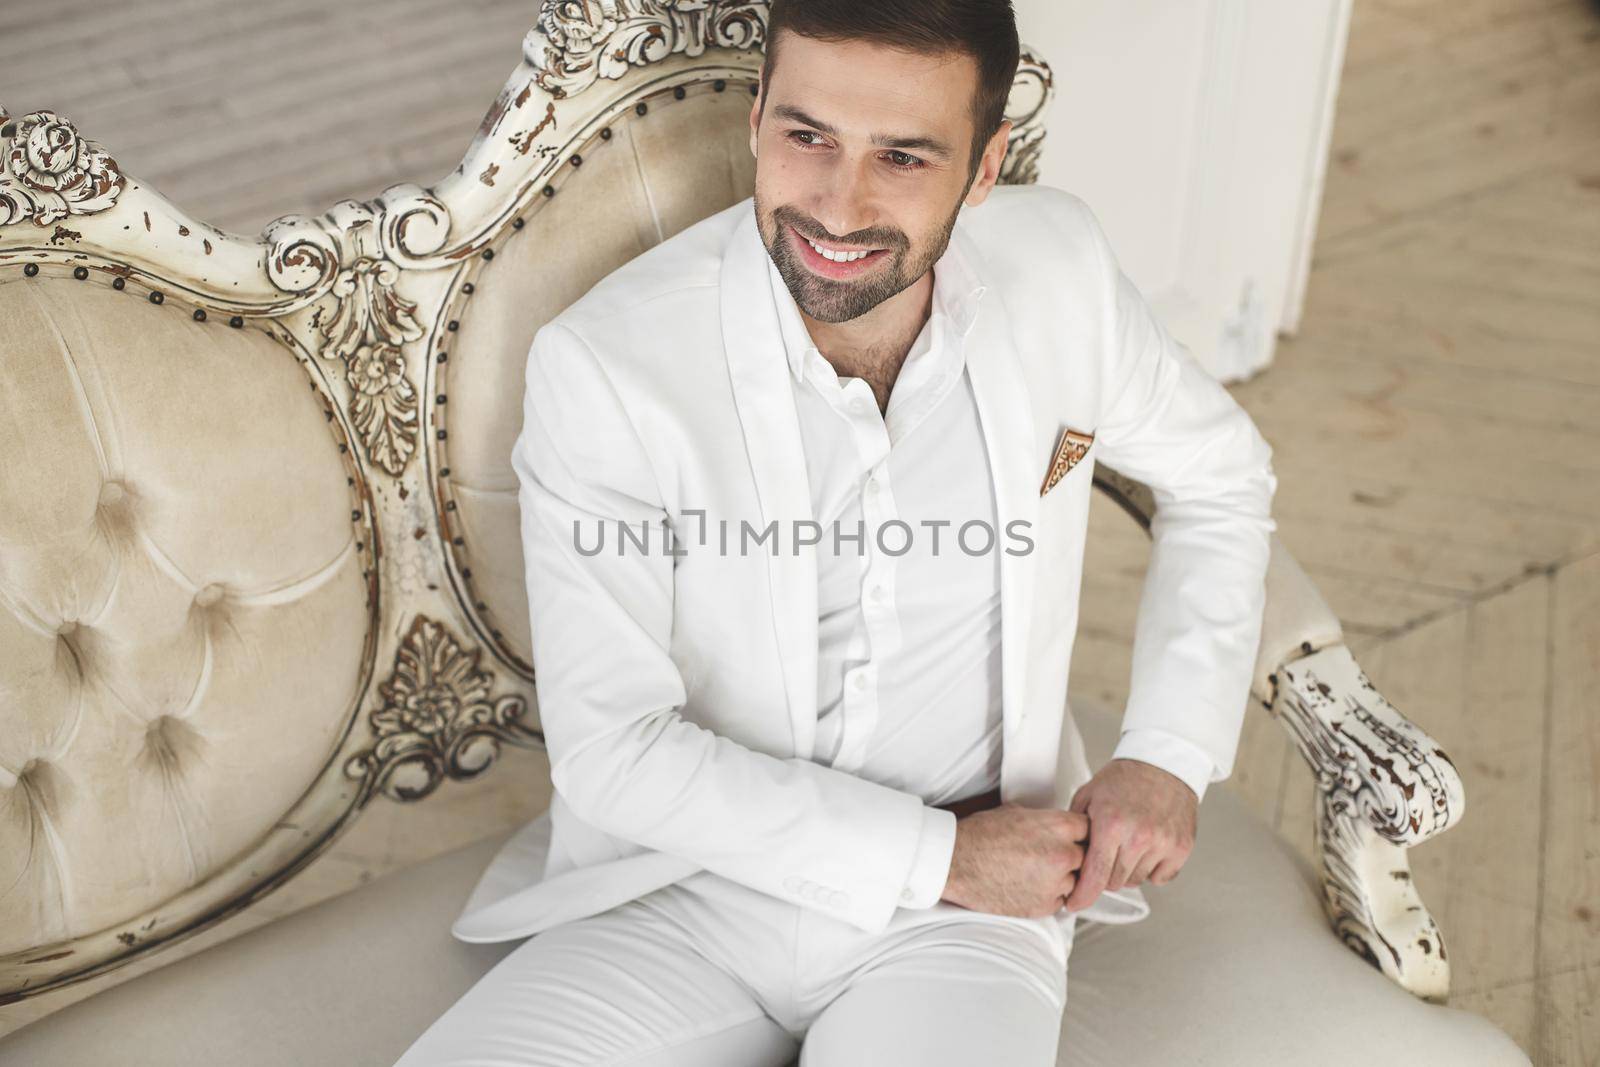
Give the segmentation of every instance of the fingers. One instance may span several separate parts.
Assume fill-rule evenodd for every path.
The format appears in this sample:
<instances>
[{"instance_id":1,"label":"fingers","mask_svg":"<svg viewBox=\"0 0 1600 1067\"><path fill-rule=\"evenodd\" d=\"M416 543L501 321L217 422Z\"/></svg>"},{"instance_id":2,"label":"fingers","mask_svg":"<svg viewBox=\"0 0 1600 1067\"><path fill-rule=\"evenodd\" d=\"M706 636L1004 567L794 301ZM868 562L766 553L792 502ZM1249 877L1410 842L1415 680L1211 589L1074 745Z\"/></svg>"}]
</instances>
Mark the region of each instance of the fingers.
<instances>
[{"instance_id":1,"label":"fingers","mask_svg":"<svg viewBox=\"0 0 1600 1067\"><path fill-rule=\"evenodd\" d=\"M1111 875L1121 841L1108 829L1097 830L1092 828L1088 852L1077 883L1067 901L1067 908L1073 912L1087 907L1095 901L1104 889Z\"/></svg>"},{"instance_id":2,"label":"fingers","mask_svg":"<svg viewBox=\"0 0 1600 1067\"><path fill-rule=\"evenodd\" d=\"M1119 850L1111 875L1106 885L1107 890L1119 890L1130 884L1136 884L1140 879L1131 877L1149 853L1137 851L1131 844L1125 843Z\"/></svg>"},{"instance_id":3,"label":"fingers","mask_svg":"<svg viewBox=\"0 0 1600 1067\"><path fill-rule=\"evenodd\" d=\"M1164 885L1170 882L1178 873L1182 865L1169 856L1156 865L1149 877L1152 883L1158 885Z\"/></svg>"},{"instance_id":4,"label":"fingers","mask_svg":"<svg viewBox=\"0 0 1600 1067\"><path fill-rule=\"evenodd\" d=\"M1077 884L1078 874L1077 870L1067 871L1058 887L1058 894L1056 910L1067 905L1070 894Z\"/></svg>"},{"instance_id":5,"label":"fingers","mask_svg":"<svg viewBox=\"0 0 1600 1067\"><path fill-rule=\"evenodd\" d=\"M1062 816L1062 822L1069 840L1075 843L1083 843L1087 841L1089 836L1089 817L1085 814L1074 812L1064 812Z\"/></svg>"},{"instance_id":6,"label":"fingers","mask_svg":"<svg viewBox=\"0 0 1600 1067\"><path fill-rule=\"evenodd\" d=\"M1149 879L1153 871L1160 863L1163 857L1159 854L1152 852L1146 854L1134 868L1126 883L1130 885L1139 885Z\"/></svg>"},{"instance_id":7,"label":"fingers","mask_svg":"<svg viewBox=\"0 0 1600 1067\"><path fill-rule=\"evenodd\" d=\"M1064 812L1062 824L1067 835L1064 843L1058 845L1055 854L1055 868L1058 874L1056 891L1059 895L1057 910L1062 906L1066 897L1076 886L1086 855L1087 821L1086 817Z\"/></svg>"}]
</instances>

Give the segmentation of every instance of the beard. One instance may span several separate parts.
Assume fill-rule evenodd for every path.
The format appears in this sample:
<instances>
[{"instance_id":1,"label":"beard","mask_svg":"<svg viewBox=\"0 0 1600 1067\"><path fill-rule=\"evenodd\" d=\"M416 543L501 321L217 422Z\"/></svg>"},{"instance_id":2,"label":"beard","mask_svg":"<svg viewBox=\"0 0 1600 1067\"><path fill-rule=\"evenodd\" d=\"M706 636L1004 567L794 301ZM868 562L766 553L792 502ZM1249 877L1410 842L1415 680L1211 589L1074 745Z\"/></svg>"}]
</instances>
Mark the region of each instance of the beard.
<instances>
[{"instance_id":1,"label":"beard","mask_svg":"<svg viewBox=\"0 0 1600 1067\"><path fill-rule=\"evenodd\" d=\"M860 279L833 279L816 275L801 261L785 231L791 225L800 235L831 241L809 216L786 204L767 212L758 193L754 201L759 233L774 264L797 305L810 317L822 322L839 323L858 318L916 282L933 267L946 250L963 202L959 201L936 232L913 244L902 231L889 229L867 229L837 239L836 243L886 249L886 260Z\"/></svg>"}]
</instances>

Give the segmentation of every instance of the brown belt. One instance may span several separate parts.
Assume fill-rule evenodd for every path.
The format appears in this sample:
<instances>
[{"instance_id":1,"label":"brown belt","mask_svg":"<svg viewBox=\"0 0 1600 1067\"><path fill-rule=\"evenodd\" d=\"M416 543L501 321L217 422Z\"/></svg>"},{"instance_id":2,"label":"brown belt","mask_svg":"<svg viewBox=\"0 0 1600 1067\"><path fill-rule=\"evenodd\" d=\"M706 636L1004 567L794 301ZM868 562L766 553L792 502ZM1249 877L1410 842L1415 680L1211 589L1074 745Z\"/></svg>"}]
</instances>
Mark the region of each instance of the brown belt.
<instances>
[{"instance_id":1,"label":"brown belt","mask_svg":"<svg viewBox=\"0 0 1600 1067\"><path fill-rule=\"evenodd\" d=\"M947 803L935 806L955 813L958 819L974 813L996 807L1001 804L1000 791L997 787L985 793L971 796Z\"/></svg>"}]
</instances>

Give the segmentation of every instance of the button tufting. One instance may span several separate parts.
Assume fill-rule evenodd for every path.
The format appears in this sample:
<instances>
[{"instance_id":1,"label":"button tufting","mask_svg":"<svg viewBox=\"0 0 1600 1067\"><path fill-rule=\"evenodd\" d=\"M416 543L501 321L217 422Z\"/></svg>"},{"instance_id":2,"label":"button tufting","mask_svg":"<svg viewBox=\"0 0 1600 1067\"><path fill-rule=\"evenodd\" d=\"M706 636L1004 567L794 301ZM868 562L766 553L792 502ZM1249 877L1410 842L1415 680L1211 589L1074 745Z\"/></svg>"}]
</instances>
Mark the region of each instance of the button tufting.
<instances>
[{"instance_id":1,"label":"button tufting","mask_svg":"<svg viewBox=\"0 0 1600 1067\"><path fill-rule=\"evenodd\" d=\"M224 597L225 591L222 586L216 583L210 583L197 590L194 600L195 604L202 607L209 607Z\"/></svg>"},{"instance_id":2,"label":"button tufting","mask_svg":"<svg viewBox=\"0 0 1600 1067\"><path fill-rule=\"evenodd\" d=\"M37 798L42 805L53 808L59 784L56 780L55 770L45 757L35 757L29 759L22 765L15 778L8 781L0 776L0 784L20 791L22 800Z\"/></svg>"},{"instance_id":3,"label":"button tufting","mask_svg":"<svg viewBox=\"0 0 1600 1067\"><path fill-rule=\"evenodd\" d=\"M169 714L160 714L146 724L144 755L168 771L193 763L199 755L197 735L184 721Z\"/></svg>"},{"instance_id":4,"label":"button tufting","mask_svg":"<svg viewBox=\"0 0 1600 1067\"><path fill-rule=\"evenodd\" d=\"M118 503L126 496L126 489L121 483L113 480L107 480L101 487L98 500L99 506L106 506Z\"/></svg>"}]
</instances>

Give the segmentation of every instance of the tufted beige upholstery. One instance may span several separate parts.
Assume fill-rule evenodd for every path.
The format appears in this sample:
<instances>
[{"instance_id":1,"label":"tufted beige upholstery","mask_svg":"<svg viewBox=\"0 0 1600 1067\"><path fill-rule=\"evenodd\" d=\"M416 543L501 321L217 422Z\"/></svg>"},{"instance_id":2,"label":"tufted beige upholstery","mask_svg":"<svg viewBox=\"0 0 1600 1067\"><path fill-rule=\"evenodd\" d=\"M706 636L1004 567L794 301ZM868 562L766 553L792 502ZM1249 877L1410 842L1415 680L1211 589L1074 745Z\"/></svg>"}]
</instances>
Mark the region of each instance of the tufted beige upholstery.
<instances>
[{"instance_id":1,"label":"tufted beige upholstery","mask_svg":"<svg viewBox=\"0 0 1600 1067\"><path fill-rule=\"evenodd\" d=\"M523 373L527 353L536 330L611 270L688 225L749 195L754 185L754 161L748 146L749 93L711 90L655 103L644 118L629 112L612 127L613 136L584 151L581 169L568 177L561 195L581 197L597 211L536 211L521 230L511 230L465 308L451 352L445 426L451 431L450 474L442 488L457 504L455 515L467 546L455 552L461 570L470 570L472 599L487 604L483 614L502 635L505 653L524 665L532 660L511 448L521 428ZM560 264L552 263L551 249L561 249Z\"/></svg>"},{"instance_id":2,"label":"tufted beige upholstery","mask_svg":"<svg viewBox=\"0 0 1600 1067\"><path fill-rule=\"evenodd\" d=\"M601 5L548 5L460 167L431 187L401 185L314 218L284 217L253 239L213 230L122 173L111 156L54 113L0 117L10 174L0 177L0 1003L67 985L194 934L271 891L323 852L368 804L421 801L442 781L489 774L501 744L539 743L511 446L520 428L524 356L537 327L615 267L753 189L746 120L763 44L764 6L615 0L626 24L578 25ZM1442 998L1448 979L1430 917L1401 883L1405 849L1460 817L1459 784L1441 751L1364 684L1329 610L1281 542L1275 542L1254 697L1282 718L1321 777L1322 887L1224 791L1202 806L1207 848L1178 885L1149 890L1157 916L1129 931L1090 932L1078 943L1062 1063L1275 1063L1302 1047L1310 1063L1348 1060L1347 1028L1418 1061L1523 1062L1487 1023L1418 1002L1351 953L1418 994ZM0 1061L34 1064L385 1063L508 948L453 942L447 927L497 842L485 842L144 976L0 1040ZM1012 98L1016 129L1002 180L1030 181L1050 87L1047 67L1027 54ZM1107 469L1095 482L1148 523L1149 491ZM1359 735L1386 770L1351 759L1346 733Z\"/></svg>"},{"instance_id":3,"label":"tufted beige upholstery","mask_svg":"<svg viewBox=\"0 0 1600 1067\"><path fill-rule=\"evenodd\" d=\"M364 535L347 457L341 455L302 368L262 335L193 322L115 290L0 272L4 386L0 397L0 688L0 955L93 932L149 909L208 879L265 834L313 781L334 750L360 694L369 611L356 544Z\"/></svg>"}]
</instances>

